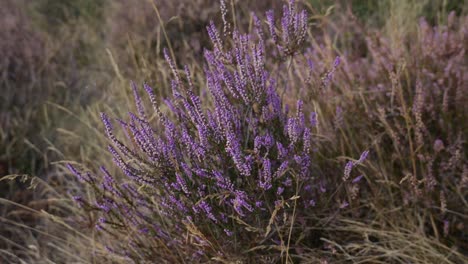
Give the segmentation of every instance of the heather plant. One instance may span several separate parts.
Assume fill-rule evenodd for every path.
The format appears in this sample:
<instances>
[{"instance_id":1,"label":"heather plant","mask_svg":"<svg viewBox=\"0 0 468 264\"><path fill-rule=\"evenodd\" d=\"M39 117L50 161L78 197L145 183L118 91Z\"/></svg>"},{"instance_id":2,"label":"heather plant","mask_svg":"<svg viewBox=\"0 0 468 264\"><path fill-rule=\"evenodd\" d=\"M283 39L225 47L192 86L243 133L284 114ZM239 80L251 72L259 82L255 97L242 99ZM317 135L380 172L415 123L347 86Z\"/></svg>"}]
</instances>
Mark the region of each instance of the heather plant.
<instances>
[{"instance_id":1,"label":"heather plant","mask_svg":"<svg viewBox=\"0 0 468 264\"><path fill-rule=\"evenodd\" d=\"M258 18L254 17L255 31L245 35L234 28L225 39L212 22L206 27L213 46L213 50L205 50L206 65L204 71L208 95L199 95L191 80L192 74L187 66L182 73L166 50L165 57L174 77L171 84L173 97L164 101L168 111L163 112L152 88L144 84L155 114L148 113L136 87L132 82L137 113L129 113L128 121L117 119L113 123L105 112L101 115L110 144L108 148L114 162L127 177L122 180L101 166L102 179L89 172L83 171L70 164L69 169L82 181L92 186L96 196L95 202L79 197L74 198L81 207L101 211L96 228L111 235L132 234L125 243L109 246L109 251L136 261L162 259L168 261L194 259L200 261L229 259L275 261L282 259L291 261L290 248L309 237L303 232L307 224L307 213L316 207L331 211L346 207L348 202L332 203L326 200L334 196L327 193L327 188L334 188L333 175L313 170L316 121L315 113L304 113L302 100L297 100L294 113L281 99L279 79L273 75L265 57L272 53L267 48L263 26ZM273 40L286 57L301 51L305 38L307 13L295 11L294 0L284 7L281 22L282 41L277 43L275 22L270 12L266 15ZM369 151L364 151L359 159L347 162L343 180L348 180L353 168L364 162ZM115 136L115 123L126 132L127 144ZM167 251L176 251L170 256Z\"/></svg>"},{"instance_id":2,"label":"heather plant","mask_svg":"<svg viewBox=\"0 0 468 264\"><path fill-rule=\"evenodd\" d=\"M310 99L322 115L335 117L334 122L322 122L322 130L332 131L338 127L340 131L333 142L344 154L364 145L373 145L376 163L369 164L369 174L375 175L376 179L367 178L368 182L387 195L375 195L382 203L377 212L389 207L395 208L399 207L421 217L423 225L422 232L456 247L463 247L466 240L464 220L466 216L466 136L467 128L463 120L467 113L465 104L466 98L466 16L457 17L453 11L442 25L432 26L422 18L416 28L417 36L410 39L397 37L393 38L384 37L378 32L354 32L356 39L362 41L364 56L354 58L343 56L341 66L334 73L334 78L328 86L320 86L319 77L328 72L325 64L317 63L302 72L302 80L311 80L311 88L299 91L299 96ZM321 49L319 44L315 44L301 61L331 61L333 52L328 49ZM325 36L324 43L331 43L330 39ZM373 210L365 209L363 213L368 214ZM355 57L360 52L351 50ZM359 28L359 24L352 24L354 28ZM339 124L346 124L343 130ZM325 87L320 90L313 87Z\"/></svg>"},{"instance_id":3,"label":"heather plant","mask_svg":"<svg viewBox=\"0 0 468 264\"><path fill-rule=\"evenodd\" d=\"M335 1L318 11L316 1L297 1L307 7L307 13L292 4L258 16L251 16L249 11L277 5L282 1L240 1L222 1L219 6L210 1L118 1L108 1L98 17L110 23L88 26L87 7L80 4L46 0L73 12L45 41L47 52L42 74L25 76L48 76L45 82L35 82L35 87L45 87L64 96L66 100L61 102L40 89L41 96L25 92L30 98L48 98L50 107L36 108L29 104L10 104L34 112L25 123L40 124L40 129L32 129L35 140L28 142L47 170L33 169L41 178L32 177L32 189L11 192L11 201L0 198L0 262L72 262L89 263L168 262L253 262L335 263L348 262L397 263L466 263L466 227L466 107L466 15L432 11L427 20L416 21L429 8L448 8L453 2L379 1L378 5ZM128 90L128 78L154 84L154 89L144 83L145 97L134 83ZM362 21L368 14L354 14L360 4L372 11L375 17ZM22 41L5 31L5 39L19 40L12 48L43 41ZM2 129L18 137L20 129L5 127L2 122ZM15 56L3 56L9 60L22 60L20 49ZM33 72L39 59L26 62ZM12 77L9 84L30 79ZM78 177L67 175L65 163ZM93 97L82 95L84 85ZM21 149L10 143L9 148L21 153ZM26 177L10 176L3 179L17 179ZM19 123L7 113L6 119ZM98 129L102 120L106 129Z\"/></svg>"}]
</instances>

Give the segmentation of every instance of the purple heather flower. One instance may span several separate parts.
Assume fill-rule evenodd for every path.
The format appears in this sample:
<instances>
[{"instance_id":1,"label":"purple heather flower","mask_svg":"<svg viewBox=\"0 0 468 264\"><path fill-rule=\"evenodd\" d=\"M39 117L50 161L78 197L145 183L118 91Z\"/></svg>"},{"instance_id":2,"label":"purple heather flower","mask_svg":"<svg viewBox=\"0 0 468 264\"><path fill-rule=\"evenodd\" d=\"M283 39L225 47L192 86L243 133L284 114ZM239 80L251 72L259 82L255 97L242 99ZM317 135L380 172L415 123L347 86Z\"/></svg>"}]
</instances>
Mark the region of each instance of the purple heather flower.
<instances>
[{"instance_id":1,"label":"purple heather flower","mask_svg":"<svg viewBox=\"0 0 468 264\"><path fill-rule=\"evenodd\" d=\"M197 176L204 178L208 178L210 177L209 172L203 169L198 168L194 168L194 171Z\"/></svg>"},{"instance_id":2,"label":"purple heather flower","mask_svg":"<svg viewBox=\"0 0 468 264\"><path fill-rule=\"evenodd\" d=\"M283 180L283 185L287 187L291 187L292 185L292 179L289 177L288 176L284 182Z\"/></svg>"},{"instance_id":3,"label":"purple heather flower","mask_svg":"<svg viewBox=\"0 0 468 264\"><path fill-rule=\"evenodd\" d=\"M352 183L358 183L363 177L363 175L359 175L361 176L358 176L352 180Z\"/></svg>"},{"instance_id":4,"label":"purple heather flower","mask_svg":"<svg viewBox=\"0 0 468 264\"><path fill-rule=\"evenodd\" d=\"M282 206L280 205L284 202L281 200L277 200L274 202L275 206L276 207Z\"/></svg>"},{"instance_id":5,"label":"purple heather flower","mask_svg":"<svg viewBox=\"0 0 468 264\"><path fill-rule=\"evenodd\" d=\"M104 113L101 113L101 118L105 127L106 132L108 137L112 142L125 156L138 159L140 160L140 157L121 142L117 140L112 131L113 129L108 116Z\"/></svg>"},{"instance_id":6,"label":"purple heather flower","mask_svg":"<svg viewBox=\"0 0 468 264\"><path fill-rule=\"evenodd\" d=\"M104 231L104 229L101 224L96 224L95 227L97 231Z\"/></svg>"},{"instance_id":7,"label":"purple heather flower","mask_svg":"<svg viewBox=\"0 0 468 264\"><path fill-rule=\"evenodd\" d=\"M136 85L132 80L131 85L135 101L135 102L139 116L144 120L146 120L145 110L141 99L139 95L138 90Z\"/></svg>"},{"instance_id":8,"label":"purple heather flower","mask_svg":"<svg viewBox=\"0 0 468 264\"><path fill-rule=\"evenodd\" d=\"M283 191L284 193L284 188L282 187L278 187L277 190L277 195L282 195Z\"/></svg>"},{"instance_id":9,"label":"purple heather flower","mask_svg":"<svg viewBox=\"0 0 468 264\"><path fill-rule=\"evenodd\" d=\"M349 206L349 203L346 201L342 201L342 203L340 205L340 209L343 209Z\"/></svg>"},{"instance_id":10,"label":"purple heather flower","mask_svg":"<svg viewBox=\"0 0 468 264\"><path fill-rule=\"evenodd\" d=\"M325 186L323 182L321 182L319 186L320 191L323 193L327 192L326 191L326 190Z\"/></svg>"},{"instance_id":11,"label":"purple heather flower","mask_svg":"<svg viewBox=\"0 0 468 264\"><path fill-rule=\"evenodd\" d=\"M213 21L210 21L210 23L206 28L209 36L214 47L214 52L217 57L220 57L224 54L222 53L223 47L223 43L220 36L218 31Z\"/></svg>"},{"instance_id":12,"label":"purple heather flower","mask_svg":"<svg viewBox=\"0 0 468 264\"><path fill-rule=\"evenodd\" d=\"M193 180L193 174L191 169L188 164L187 164L183 162L180 165L182 168L186 176L191 180Z\"/></svg>"},{"instance_id":13,"label":"purple heather flower","mask_svg":"<svg viewBox=\"0 0 468 264\"><path fill-rule=\"evenodd\" d=\"M169 65L172 72L174 76L176 85L177 87L181 87L181 78L177 70L176 66L174 62L171 58L169 54L167 48L163 49L163 52L165 59Z\"/></svg>"},{"instance_id":14,"label":"purple heather flower","mask_svg":"<svg viewBox=\"0 0 468 264\"><path fill-rule=\"evenodd\" d=\"M190 193L190 192L185 181L182 176L178 173L176 173L176 179L178 184L186 195L189 195Z\"/></svg>"},{"instance_id":15,"label":"purple heather flower","mask_svg":"<svg viewBox=\"0 0 468 264\"><path fill-rule=\"evenodd\" d=\"M230 180L229 178L223 176L221 172L217 171L213 171L214 176L217 181L217 185L221 188L225 190L230 190L228 191L234 192L234 186Z\"/></svg>"},{"instance_id":16,"label":"purple heather flower","mask_svg":"<svg viewBox=\"0 0 468 264\"><path fill-rule=\"evenodd\" d=\"M245 215L242 209L243 208L247 209L251 213L254 209L251 205L250 206L246 200L246 194L242 191L236 191L235 194L235 198L231 201L233 205L235 210L239 215L243 217Z\"/></svg>"},{"instance_id":17,"label":"purple heather flower","mask_svg":"<svg viewBox=\"0 0 468 264\"><path fill-rule=\"evenodd\" d=\"M195 214L199 214L200 212L199 207L195 205L193 207L192 205L192 210Z\"/></svg>"},{"instance_id":18,"label":"purple heather flower","mask_svg":"<svg viewBox=\"0 0 468 264\"><path fill-rule=\"evenodd\" d=\"M444 220L443 223L443 233L445 237L447 237L450 231L450 222L448 220Z\"/></svg>"},{"instance_id":19,"label":"purple heather flower","mask_svg":"<svg viewBox=\"0 0 468 264\"><path fill-rule=\"evenodd\" d=\"M343 116L343 109L341 107L337 106L336 109L334 124L335 125L335 129L338 129L343 127L343 121L344 123Z\"/></svg>"},{"instance_id":20,"label":"purple heather flower","mask_svg":"<svg viewBox=\"0 0 468 264\"><path fill-rule=\"evenodd\" d=\"M220 213L220 218L223 223L228 223L228 219L226 215L224 213Z\"/></svg>"},{"instance_id":21,"label":"purple heather flower","mask_svg":"<svg viewBox=\"0 0 468 264\"><path fill-rule=\"evenodd\" d=\"M101 201L96 201L96 206L102 210L107 213L111 211L111 209L116 207L115 202L112 200L108 198L105 198Z\"/></svg>"},{"instance_id":22,"label":"purple heather flower","mask_svg":"<svg viewBox=\"0 0 468 264\"><path fill-rule=\"evenodd\" d=\"M301 100L297 100L296 107L297 107L296 114L297 118L299 122L300 127L303 128L305 125L305 117L303 111L303 101Z\"/></svg>"},{"instance_id":23,"label":"purple heather flower","mask_svg":"<svg viewBox=\"0 0 468 264\"><path fill-rule=\"evenodd\" d=\"M218 221L212 212L212 210L211 206L204 200L199 203L199 207L205 212L206 216L214 222L217 223Z\"/></svg>"},{"instance_id":24,"label":"purple heather flower","mask_svg":"<svg viewBox=\"0 0 468 264\"><path fill-rule=\"evenodd\" d=\"M340 57L338 55L335 59L333 67L336 67L334 68L338 67L341 61Z\"/></svg>"},{"instance_id":25,"label":"purple heather flower","mask_svg":"<svg viewBox=\"0 0 468 264\"><path fill-rule=\"evenodd\" d=\"M310 70L312 71L314 68L314 63L312 59L308 58L307 59L307 64Z\"/></svg>"},{"instance_id":26,"label":"purple heather flower","mask_svg":"<svg viewBox=\"0 0 468 264\"><path fill-rule=\"evenodd\" d=\"M228 22L226 17L228 12L228 9L227 9L225 0L220 0L220 8L222 16L223 26L223 32L225 37L227 37L229 35L230 31L230 25Z\"/></svg>"},{"instance_id":27,"label":"purple heather flower","mask_svg":"<svg viewBox=\"0 0 468 264\"><path fill-rule=\"evenodd\" d=\"M332 79L335 72L341 61L340 57L338 56L337 56L334 61L334 63L331 70L328 71L322 78L322 87L328 87L328 86Z\"/></svg>"},{"instance_id":28,"label":"purple heather flower","mask_svg":"<svg viewBox=\"0 0 468 264\"><path fill-rule=\"evenodd\" d=\"M254 149L255 153L259 154L258 153L260 148L263 144L263 137L261 136L256 136L254 140Z\"/></svg>"},{"instance_id":29,"label":"purple heather flower","mask_svg":"<svg viewBox=\"0 0 468 264\"><path fill-rule=\"evenodd\" d=\"M269 28L272 39L277 46L287 55L292 55L301 47L305 40L307 33L307 26L308 16L306 11L296 12L294 0L290 0L288 5L283 5L283 14L281 20L281 41L279 40L276 32L274 14L273 10L266 13L267 21L269 25Z\"/></svg>"},{"instance_id":30,"label":"purple heather flower","mask_svg":"<svg viewBox=\"0 0 468 264\"><path fill-rule=\"evenodd\" d=\"M351 171L354 165L354 162L352 161L348 161L346 164L344 172L343 181L347 181L345 180L349 179Z\"/></svg>"},{"instance_id":31,"label":"purple heather flower","mask_svg":"<svg viewBox=\"0 0 468 264\"><path fill-rule=\"evenodd\" d=\"M271 164L270 160L268 158L264 158L266 159L263 159L263 167L261 171L261 177L259 185L259 187L263 189L264 190L269 190L272 186Z\"/></svg>"},{"instance_id":32,"label":"purple heather flower","mask_svg":"<svg viewBox=\"0 0 468 264\"><path fill-rule=\"evenodd\" d=\"M123 197L122 193L117 189L114 186L115 182L113 178L110 174L105 167L101 166L100 169L103 172L104 176L104 181L102 184L104 190L106 190L119 197Z\"/></svg>"},{"instance_id":33,"label":"purple heather flower","mask_svg":"<svg viewBox=\"0 0 468 264\"><path fill-rule=\"evenodd\" d=\"M269 27L270 33L273 41L276 43L278 42L278 39L275 26L274 11L272 10L266 12L266 16Z\"/></svg>"},{"instance_id":34,"label":"purple heather flower","mask_svg":"<svg viewBox=\"0 0 468 264\"><path fill-rule=\"evenodd\" d=\"M305 128L303 135L303 151L307 153L310 153L311 151L311 136L312 138L311 132L309 128Z\"/></svg>"},{"instance_id":35,"label":"purple heather flower","mask_svg":"<svg viewBox=\"0 0 468 264\"><path fill-rule=\"evenodd\" d=\"M89 179L81 174L82 173L77 170L76 169L73 165L69 164L66 165L67 167L70 171L71 172L76 176L79 181L86 182L90 180L91 179Z\"/></svg>"},{"instance_id":36,"label":"purple heather flower","mask_svg":"<svg viewBox=\"0 0 468 264\"><path fill-rule=\"evenodd\" d=\"M85 202L81 196L73 196L72 199L77 203L79 208L82 208L85 203Z\"/></svg>"},{"instance_id":37,"label":"purple heather flower","mask_svg":"<svg viewBox=\"0 0 468 264\"><path fill-rule=\"evenodd\" d=\"M435 152L437 152L437 153L441 151L445 148L444 145L443 141L440 139L436 139L434 142L433 149L434 147Z\"/></svg>"},{"instance_id":38,"label":"purple heather flower","mask_svg":"<svg viewBox=\"0 0 468 264\"><path fill-rule=\"evenodd\" d=\"M228 229L224 229L224 233L225 232L227 236L232 236L233 234L233 232Z\"/></svg>"},{"instance_id":39,"label":"purple heather flower","mask_svg":"<svg viewBox=\"0 0 468 264\"><path fill-rule=\"evenodd\" d=\"M312 112L310 116L310 122L312 127L317 127L318 123L318 117L316 112Z\"/></svg>"},{"instance_id":40,"label":"purple heather flower","mask_svg":"<svg viewBox=\"0 0 468 264\"><path fill-rule=\"evenodd\" d=\"M251 172L251 169L249 165L244 161L240 147L240 144L235 134L229 131L227 131L226 138L226 149L230 154L236 166L241 174L241 175L246 176L250 176Z\"/></svg>"},{"instance_id":41,"label":"purple heather flower","mask_svg":"<svg viewBox=\"0 0 468 264\"><path fill-rule=\"evenodd\" d=\"M140 232L138 233L144 234L148 234L150 232L149 228L145 227L140 228L138 231Z\"/></svg>"},{"instance_id":42,"label":"purple heather flower","mask_svg":"<svg viewBox=\"0 0 468 264\"><path fill-rule=\"evenodd\" d=\"M252 16L255 28L255 30L260 40L263 41L265 39L261 23L260 19L252 12L251 14Z\"/></svg>"},{"instance_id":43,"label":"purple heather flower","mask_svg":"<svg viewBox=\"0 0 468 264\"><path fill-rule=\"evenodd\" d=\"M186 206L184 204L180 199L178 199L172 195L169 195L169 199L171 203L177 207L177 209L181 211L182 212L186 213L188 211Z\"/></svg>"},{"instance_id":44,"label":"purple heather flower","mask_svg":"<svg viewBox=\"0 0 468 264\"><path fill-rule=\"evenodd\" d=\"M367 150L365 151L361 154L361 155L359 159L356 163L359 164L363 163L366 159L369 153L369 151Z\"/></svg>"},{"instance_id":45,"label":"purple heather flower","mask_svg":"<svg viewBox=\"0 0 468 264\"><path fill-rule=\"evenodd\" d=\"M293 117L292 117L288 119L287 128L287 133L292 144L294 144L298 141L300 136L301 136L301 132L302 132L298 121L297 118Z\"/></svg>"},{"instance_id":46,"label":"purple heather flower","mask_svg":"<svg viewBox=\"0 0 468 264\"><path fill-rule=\"evenodd\" d=\"M286 160L284 161L283 161L275 173L274 178L276 178L281 177L288 167L289 163L290 162Z\"/></svg>"}]
</instances>

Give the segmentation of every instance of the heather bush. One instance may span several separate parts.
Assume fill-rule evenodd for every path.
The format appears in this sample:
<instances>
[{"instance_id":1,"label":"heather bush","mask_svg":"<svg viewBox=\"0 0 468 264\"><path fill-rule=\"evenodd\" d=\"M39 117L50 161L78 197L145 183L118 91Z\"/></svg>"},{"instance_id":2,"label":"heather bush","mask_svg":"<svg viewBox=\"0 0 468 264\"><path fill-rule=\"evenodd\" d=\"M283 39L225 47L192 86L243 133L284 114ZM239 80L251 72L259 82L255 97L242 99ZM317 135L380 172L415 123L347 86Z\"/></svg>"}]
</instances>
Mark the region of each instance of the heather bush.
<instances>
[{"instance_id":1,"label":"heather bush","mask_svg":"<svg viewBox=\"0 0 468 264\"><path fill-rule=\"evenodd\" d=\"M307 11L297 11L292 1L284 6L280 23L276 23L272 12L267 13L266 18L273 43L269 43L260 20L254 16L254 33L244 34L234 29L229 33L229 24L225 23L221 33L212 22L206 27L214 49L205 51L206 64L204 68L207 90L198 95L189 68L185 67L183 76L167 51L164 55L173 74L172 87L173 97L164 101L168 111L163 112L150 85L143 85L154 108L156 120L146 111L136 85L132 83L138 114L129 113L129 121L118 119L114 122L103 112L102 119L111 143L108 148L113 157L114 162L127 177L123 179L110 174L106 168L101 167L103 179L69 165L69 169L83 181L95 187L96 203L76 196L76 201L83 207L101 211L96 228L114 235L132 234L124 244L109 246L111 252L138 261L156 259L206 261L210 259L265 261L291 260L290 248L301 240L309 240L311 235L304 232L307 225L307 211L331 211L346 207L348 202L330 203L327 199L340 197L329 193L339 190L326 190L338 186L342 175L313 170L316 126L316 113L304 113L302 100L297 100L294 113L282 102L280 81L288 81L273 76L272 65L266 65L266 55L281 58L292 57L302 49L307 33ZM359 159L348 161L343 178L348 181L352 169L365 161L368 152L364 151ZM127 144L114 135L115 122L126 131ZM178 254L168 254L168 251L182 252ZM223 19L227 12L222 7ZM340 63L337 57L334 68ZM286 61L276 59L278 64Z\"/></svg>"},{"instance_id":2,"label":"heather bush","mask_svg":"<svg viewBox=\"0 0 468 264\"><path fill-rule=\"evenodd\" d=\"M468 250L466 227L466 106L466 9L462 2L434 1L304 1L281 8L282 1L167 1L74 1L43 0L15 6L37 14L13 12L17 25L29 21L19 30L37 41L25 41L13 30L2 31L9 49L3 49L7 63L16 60L32 70L23 77L2 79L8 81L5 111L0 114L11 122L0 127L0 139L7 147L0 158L0 173L36 172L39 177L31 177L31 188L12 190L5 180L13 179L24 188L26 176L12 175L0 181L10 200L0 198L0 262L53 263L177 263L181 262L298 263L465 263ZM27 144L44 168L4 169L2 157L14 158L16 153L24 153L22 146ZM21 123L8 107L13 104L26 118ZM38 43L36 59L21 55ZM10 91L19 92L28 103L15 101ZM140 87L132 82L128 90L129 79L147 81Z\"/></svg>"},{"instance_id":3,"label":"heather bush","mask_svg":"<svg viewBox=\"0 0 468 264\"><path fill-rule=\"evenodd\" d=\"M367 215L383 211L387 208L400 208L418 216L424 234L432 235L450 245L463 248L466 241L464 218L467 214L466 205L467 186L466 181L466 143L467 125L463 120L467 113L465 102L467 98L466 65L466 16L457 17L453 11L442 25L432 26L424 19L420 19L413 37L385 37L378 31L363 32L359 30L350 32L361 44L347 50L351 56L343 55L341 66L336 70L331 84L325 89L313 89L320 86L319 78L327 68L321 63L317 63L302 72L302 80L310 79L312 84L295 95L313 101L316 107L308 110L320 109L322 116L336 117L332 122L322 122L322 131L331 136L337 127L340 132L335 135L332 150L349 153L358 148L372 145L374 161L369 164L368 175L375 175L367 179L374 203L379 204L375 209L366 208L361 212ZM315 44L302 60L319 61L329 61L332 57L330 50ZM359 25L353 22L348 26L360 29ZM323 42L332 43L326 35Z\"/></svg>"}]
</instances>

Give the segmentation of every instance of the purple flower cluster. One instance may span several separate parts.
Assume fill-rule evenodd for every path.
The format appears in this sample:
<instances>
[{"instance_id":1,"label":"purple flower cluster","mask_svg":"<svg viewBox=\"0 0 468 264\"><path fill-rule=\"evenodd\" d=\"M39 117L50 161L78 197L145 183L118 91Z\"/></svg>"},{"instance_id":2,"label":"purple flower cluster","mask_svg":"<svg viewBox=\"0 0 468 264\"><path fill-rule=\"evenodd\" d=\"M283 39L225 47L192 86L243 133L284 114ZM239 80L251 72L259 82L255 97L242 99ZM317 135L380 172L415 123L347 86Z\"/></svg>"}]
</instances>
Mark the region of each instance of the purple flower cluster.
<instances>
[{"instance_id":1,"label":"purple flower cluster","mask_svg":"<svg viewBox=\"0 0 468 264\"><path fill-rule=\"evenodd\" d=\"M307 31L308 16L306 11L304 10L297 12L294 0L290 0L288 5L283 5L283 16L281 19L281 32L280 37L277 31L275 24L274 11L268 11L266 15L272 40L285 55L292 55L297 52L299 48L303 45L306 39Z\"/></svg>"},{"instance_id":2,"label":"purple flower cluster","mask_svg":"<svg viewBox=\"0 0 468 264\"><path fill-rule=\"evenodd\" d=\"M305 113L302 100L298 100L293 113L289 113L288 106L283 103L279 90L279 82L266 65L266 39L259 19L254 17L255 29L253 34L243 34L234 29L231 38L225 41L213 22L207 28L214 49L205 51L206 64L204 68L208 98L200 98L188 67L179 72L175 62L165 50L164 55L173 76L171 85L173 98L164 100L166 106L164 111L149 85L143 84L153 107L154 115L148 112L140 97L137 86L132 83L137 113L128 112L128 120L116 119L125 132L127 143L117 138L113 122L104 112L101 116L107 136L111 143L108 148L115 164L127 177L126 183L121 184L102 166L103 182L96 190L98 194L96 207L103 212L103 220L98 224L100 230L107 230L111 227L144 230L140 235L150 235L174 244L184 243L185 239L180 235L171 236L160 227L165 219L173 219L174 230L182 230L183 225L193 224L202 232L208 232L216 239L234 236L248 236L254 239L263 238L256 232L241 233L254 230L266 230L273 220L277 225L286 224L285 220L270 218L274 211L283 210L286 216L294 210L287 200L292 198L302 209L318 203L324 190L323 183L312 169L312 147L315 141L313 132L317 125L317 112ZM285 6L282 20L282 40L277 43L286 54L292 55L305 40L307 20L306 11L297 13L292 0L289 6ZM277 40L273 17L269 12L267 18L269 22L273 39ZM70 166L71 171L83 179L82 174ZM198 235L193 238L203 244L204 237ZM157 116L157 121L152 120L150 116Z\"/></svg>"}]
</instances>

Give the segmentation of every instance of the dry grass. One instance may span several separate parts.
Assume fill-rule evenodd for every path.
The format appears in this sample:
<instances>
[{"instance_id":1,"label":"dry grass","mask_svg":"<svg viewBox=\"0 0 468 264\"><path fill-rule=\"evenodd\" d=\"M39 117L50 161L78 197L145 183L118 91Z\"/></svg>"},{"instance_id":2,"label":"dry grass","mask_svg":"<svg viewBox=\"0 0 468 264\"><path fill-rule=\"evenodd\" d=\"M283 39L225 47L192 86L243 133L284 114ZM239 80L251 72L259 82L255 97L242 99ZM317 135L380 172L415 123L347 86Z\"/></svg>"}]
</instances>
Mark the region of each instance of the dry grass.
<instances>
[{"instance_id":1,"label":"dry grass","mask_svg":"<svg viewBox=\"0 0 468 264\"><path fill-rule=\"evenodd\" d=\"M209 1L162 1L158 5L164 25L158 19L151 4L146 1L131 2L124 0L115 1L105 8L104 20L97 22L74 18L48 33L49 28L28 1L7 1L0 11L0 38L9 40L0 42L1 96L0 129L0 175L30 173L25 184L18 178L0 181L0 190L9 193L0 200L0 260L10 263L128 263L105 249L106 240L118 244L124 238L94 231L97 214L76 208L71 196L80 194L93 200L93 190L81 184L65 172L64 161L74 161L90 171L96 171L98 166L111 164L111 158L105 149L108 143L101 129L99 113L104 111L115 117L124 116L132 103L129 80L156 84L159 98L170 96L170 73L161 55L162 49L171 44L178 63L188 64L199 87L204 87L202 68L197 62L208 43L204 28L210 19L219 20L218 6ZM308 227L307 232L317 237L316 241L301 241L291 245L290 239L300 219L289 219L288 230L275 230L286 234L282 247L267 246L251 249L250 253L279 252L280 258L265 255L263 262L295 263L464 263L468 261L466 184L461 178L466 177L466 127L453 125L454 120L463 123L464 117L442 116L441 136L447 137L445 159L450 159L458 149L461 157L455 171L440 173L461 179L442 183L448 209L441 215L441 191L426 193L423 188L427 162L434 155L432 134L422 146L417 142L418 120L411 112L416 94L414 77L421 73L413 69L412 57L424 51L408 49L408 44L419 40L418 19L430 3L426 1L390 1L378 11L386 18L382 28L368 27L345 7L337 4L331 15L308 4L313 16L312 46L317 49L307 55L318 61L312 80L318 80L332 64L336 55L346 58L335 76L335 82L329 90L318 91L319 82L311 82L309 89L296 89L289 93L289 99L301 97L310 102L308 111L317 111L319 119L318 137L331 146L320 153L320 157L336 156L335 164L341 167L345 158L370 147L373 159L362 169L366 183L356 198L351 185L343 188L353 202L344 213L310 217L317 225ZM406 64L389 72L383 66L376 70L371 62L360 62L358 58L373 45L389 49L391 58L404 58ZM392 109L379 110L387 99L378 95L385 92L393 93L392 102L403 110L397 121L390 118ZM251 21L246 18L254 1L249 1L236 8L236 21L246 29ZM288 76L295 76L291 85L303 83L309 78L308 72L295 71L290 66ZM336 128L337 105L345 109L344 122L349 129ZM179 252L165 251L168 263L182 262ZM447 23L447 13L441 1L435 1L441 8L437 16L440 23ZM202 236L196 226L187 224L188 237ZM382 91L368 91L369 87L377 86L380 82L391 85ZM407 201L408 196L415 195L420 188L424 193L416 202ZM255 9L264 10L271 7L265 2L257 1ZM466 33L460 30L461 48L466 50ZM444 235L444 219L450 221L449 235ZM457 23L466 29L468 20L462 16ZM252 261L241 256L230 256L233 261ZM387 60L375 52L373 60ZM362 82L355 76L366 74L366 81ZM228 262L223 259L213 259L212 262ZM452 135L450 131L460 131L461 135Z\"/></svg>"}]
</instances>

